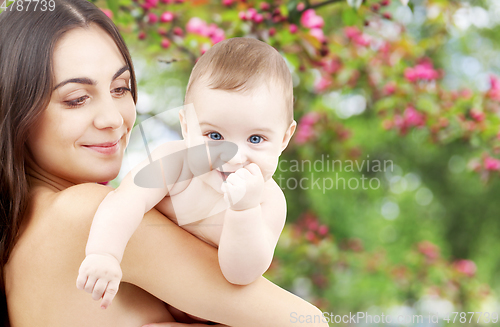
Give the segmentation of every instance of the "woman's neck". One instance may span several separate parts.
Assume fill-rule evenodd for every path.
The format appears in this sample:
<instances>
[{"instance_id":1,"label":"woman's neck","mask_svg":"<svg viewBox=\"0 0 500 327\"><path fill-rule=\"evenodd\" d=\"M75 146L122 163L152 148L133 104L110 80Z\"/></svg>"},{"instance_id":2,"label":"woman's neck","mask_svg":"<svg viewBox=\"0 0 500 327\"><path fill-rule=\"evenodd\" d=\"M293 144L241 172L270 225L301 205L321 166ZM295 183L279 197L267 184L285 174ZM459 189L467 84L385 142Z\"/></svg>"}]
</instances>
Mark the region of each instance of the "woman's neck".
<instances>
[{"instance_id":1,"label":"woman's neck","mask_svg":"<svg viewBox=\"0 0 500 327\"><path fill-rule=\"evenodd\" d=\"M26 162L25 164L27 177L29 181L31 186L42 186L47 187L57 192L65 189L72 186L76 185L77 183L66 180L62 178L49 173L42 169L39 165L35 163L29 155L26 158Z\"/></svg>"}]
</instances>

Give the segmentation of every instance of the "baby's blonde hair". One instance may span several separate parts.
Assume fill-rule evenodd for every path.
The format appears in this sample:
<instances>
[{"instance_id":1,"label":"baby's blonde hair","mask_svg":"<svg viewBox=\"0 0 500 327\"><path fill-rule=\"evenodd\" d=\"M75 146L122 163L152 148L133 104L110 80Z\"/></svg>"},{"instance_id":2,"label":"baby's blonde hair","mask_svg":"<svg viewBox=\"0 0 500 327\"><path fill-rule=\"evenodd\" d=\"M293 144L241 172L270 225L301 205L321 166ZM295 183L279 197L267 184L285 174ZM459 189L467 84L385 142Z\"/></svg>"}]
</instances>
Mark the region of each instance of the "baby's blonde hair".
<instances>
[{"instance_id":1,"label":"baby's blonde hair","mask_svg":"<svg viewBox=\"0 0 500 327\"><path fill-rule=\"evenodd\" d=\"M286 121L289 125L293 120L293 86L291 74L283 58L277 50L266 43L253 38L236 37L222 41L216 44L200 57L192 70L186 91L185 104L192 103L194 86L198 82L203 78L206 86L212 89L216 89L239 92L253 91L265 82L269 88L274 82L282 92L276 96L284 96L286 108Z\"/></svg>"}]
</instances>

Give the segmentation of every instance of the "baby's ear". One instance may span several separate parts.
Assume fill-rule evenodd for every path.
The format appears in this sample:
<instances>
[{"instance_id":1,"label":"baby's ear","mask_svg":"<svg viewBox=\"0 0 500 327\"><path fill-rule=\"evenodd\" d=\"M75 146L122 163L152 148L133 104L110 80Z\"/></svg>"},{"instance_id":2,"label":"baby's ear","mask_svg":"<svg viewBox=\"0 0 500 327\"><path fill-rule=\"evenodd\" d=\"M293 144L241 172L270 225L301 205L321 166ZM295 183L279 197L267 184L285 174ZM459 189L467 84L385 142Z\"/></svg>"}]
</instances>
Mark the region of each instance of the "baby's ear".
<instances>
[{"instance_id":1,"label":"baby's ear","mask_svg":"<svg viewBox=\"0 0 500 327\"><path fill-rule=\"evenodd\" d=\"M295 120L292 121L292 122L285 133L282 143L281 152L288 146L288 144L296 129L297 124Z\"/></svg>"},{"instance_id":2,"label":"baby's ear","mask_svg":"<svg viewBox=\"0 0 500 327\"><path fill-rule=\"evenodd\" d=\"M180 109L179 114L179 118L181 126L182 134L182 135L185 140L187 133L187 129L186 114L184 109Z\"/></svg>"}]
</instances>

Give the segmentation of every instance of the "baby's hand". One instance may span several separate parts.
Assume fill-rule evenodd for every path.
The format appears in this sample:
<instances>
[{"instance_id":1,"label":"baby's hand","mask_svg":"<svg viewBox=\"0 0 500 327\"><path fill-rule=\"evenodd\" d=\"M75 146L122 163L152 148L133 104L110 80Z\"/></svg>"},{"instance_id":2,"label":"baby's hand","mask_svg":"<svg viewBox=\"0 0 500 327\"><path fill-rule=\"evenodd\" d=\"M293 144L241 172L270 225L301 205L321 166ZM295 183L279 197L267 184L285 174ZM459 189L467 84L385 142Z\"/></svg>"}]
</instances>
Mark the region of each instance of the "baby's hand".
<instances>
[{"instance_id":1,"label":"baby's hand","mask_svg":"<svg viewBox=\"0 0 500 327\"><path fill-rule=\"evenodd\" d=\"M239 169L234 173L230 174L222 186L222 190L224 193L224 198L229 204L231 209L236 211L245 210L255 207L261 203L261 199L264 181L260 168L254 163L251 164Z\"/></svg>"},{"instance_id":2,"label":"baby's hand","mask_svg":"<svg viewBox=\"0 0 500 327\"><path fill-rule=\"evenodd\" d=\"M122 277L122 273L119 261L113 256L109 254L88 254L80 266L76 285L79 290L84 290L88 293L92 293L92 297L94 300L98 300L102 298L101 308L105 309L110 305L118 290L120 281Z\"/></svg>"}]
</instances>

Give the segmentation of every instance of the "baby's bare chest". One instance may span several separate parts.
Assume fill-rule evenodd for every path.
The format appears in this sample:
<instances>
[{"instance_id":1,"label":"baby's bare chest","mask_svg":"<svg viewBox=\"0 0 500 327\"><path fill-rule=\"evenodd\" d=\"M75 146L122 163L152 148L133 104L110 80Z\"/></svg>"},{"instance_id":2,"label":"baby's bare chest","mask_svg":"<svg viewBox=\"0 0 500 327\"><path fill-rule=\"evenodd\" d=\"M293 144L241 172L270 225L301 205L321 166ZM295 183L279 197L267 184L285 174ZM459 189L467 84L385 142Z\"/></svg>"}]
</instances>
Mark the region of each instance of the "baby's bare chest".
<instances>
[{"instance_id":1,"label":"baby's bare chest","mask_svg":"<svg viewBox=\"0 0 500 327\"><path fill-rule=\"evenodd\" d=\"M218 193L196 178L193 178L189 185L181 192L170 197L166 197L155 207L175 223L199 238L214 246L218 246L224 220L225 213L229 205L224 200L222 194Z\"/></svg>"}]
</instances>

